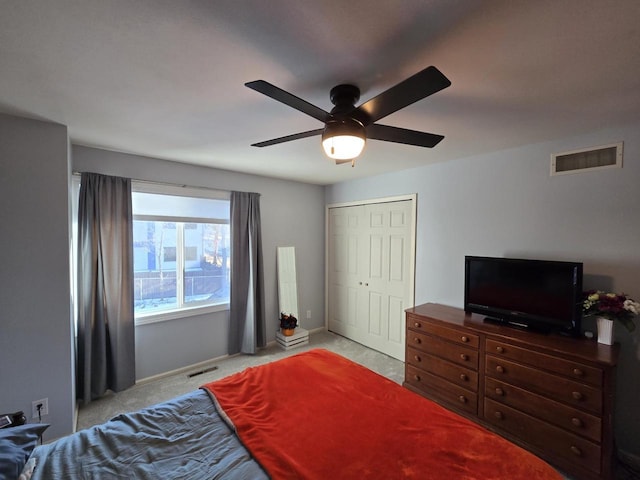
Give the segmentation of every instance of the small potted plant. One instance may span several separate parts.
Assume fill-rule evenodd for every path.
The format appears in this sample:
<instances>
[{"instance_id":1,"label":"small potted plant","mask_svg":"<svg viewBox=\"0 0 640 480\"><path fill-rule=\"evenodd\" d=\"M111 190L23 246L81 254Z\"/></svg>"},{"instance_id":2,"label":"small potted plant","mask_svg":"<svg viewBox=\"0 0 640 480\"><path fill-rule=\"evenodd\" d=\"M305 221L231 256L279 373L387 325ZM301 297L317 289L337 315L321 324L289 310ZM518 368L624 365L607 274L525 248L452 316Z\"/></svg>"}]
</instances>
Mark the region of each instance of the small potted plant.
<instances>
[{"instance_id":1,"label":"small potted plant","mask_svg":"<svg viewBox=\"0 0 640 480\"><path fill-rule=\"evenodd\" d=\"M598 342L610 345L613 343L613 329L614 321L618 321L622 323L630 333L635 330L634 317L640 314L640 304L624 294L608 293L596 290L584 292L583 307L583 312L585 316L592 316L596 317L598 329Z\"/></svg>"},{"instance_id":2,"label":"small potted plant","mask_svg":"<svg viewBox=\"0 0 640 480\"><path fill-rule=\"evenodd\" d=\"M280 326L282 334L286 336L292 336L297 326L297 319L294 315L281 312L280 319Z\"/></svg>"}]
</instances>

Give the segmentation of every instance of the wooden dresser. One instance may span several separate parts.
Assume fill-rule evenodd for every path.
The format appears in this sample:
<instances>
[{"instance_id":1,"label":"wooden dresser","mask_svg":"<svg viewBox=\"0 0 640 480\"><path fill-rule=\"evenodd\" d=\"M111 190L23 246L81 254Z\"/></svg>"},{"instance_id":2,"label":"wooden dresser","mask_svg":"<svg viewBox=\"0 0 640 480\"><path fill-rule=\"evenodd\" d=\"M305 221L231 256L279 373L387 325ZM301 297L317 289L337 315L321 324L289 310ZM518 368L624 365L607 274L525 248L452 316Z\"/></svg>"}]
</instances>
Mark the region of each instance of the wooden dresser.
<instances>
[{"instance_id":1,"label":"wooden dresser","mask_svg":"<svg viewBox=\"0 0 640 480\"><path fill-rule=\"evenodd\" d=\"M483 316L466 313L460 309L434 304L424 304L406 310L406 357L404 386L490 429L548 461L566 473L581 479L613 479L614 456L613 417L615 370L620 345L608 346L589 340L542 334L486 322Z\"/></svg>"}]
</instances>

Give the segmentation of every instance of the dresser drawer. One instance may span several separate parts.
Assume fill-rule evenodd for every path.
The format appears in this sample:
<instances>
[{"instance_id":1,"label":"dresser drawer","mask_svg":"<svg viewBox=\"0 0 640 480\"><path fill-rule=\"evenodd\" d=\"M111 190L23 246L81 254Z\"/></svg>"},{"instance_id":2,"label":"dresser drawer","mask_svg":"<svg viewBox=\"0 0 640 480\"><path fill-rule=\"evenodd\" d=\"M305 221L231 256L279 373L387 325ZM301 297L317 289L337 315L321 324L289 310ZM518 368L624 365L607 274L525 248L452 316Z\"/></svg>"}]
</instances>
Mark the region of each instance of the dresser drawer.
<instances>
[{"instance_id":1,"label":"dresser drawer","mask_svg":"<svg viewBox=\"0 0 640 480\"><path fill-rule=\"evenodd\" d=\"M429 333L436 336L441 337L450 341L475 348L479 348L479 336L468 332L453 329L445 327L432 323L427 322L417 316L411 315L407 315L407 328L413 329L417 331Z\"/></svg>"},{"instance_id":2,"label":"dresser drawer","mask_svg":"<svg viewBox=\"0 0 640 480\"><path fill-rule=\"evenodd\" d=\"M406 362L415 366L425 371L441 377L451 382L473 391L478 392L478 372L464 367L460 365L420 351L410 347L408 349Z\"/></svg>"},{"instance_id":3,"label":"dresser drawer","mask_svg":"<svg viewBox=\"0 0 640 480\"><path fill-rule=\"evenodd\" d=\"M440 338L429 335L416 332L412 330L407 330L407 346L410 346L418 350L432 354L477 371L478 365L479 352L472 348L446 341Z\"/></svg>"},{"instance_id":4,"label":"dresser drawer","mask_svg":"<svg viewBox=\"0 0 640 480\"><path fill-rule=\"evenodd\" d=\"M594 387L576 382L553 374L548 373L523 365L490 355L486 355L485 374L489 376L515 386L520 386L553 399L599 415L602 410L602 392Z\"/></svg>"},{"instance_id":5,"label":"dresser drawer","mask_svg":"<svg viewBox=\"0 0 640 480\"><path fill-rule=\"evenodd\" d=\"M547 398L497 380L487 376L485 383L485 396L531 415L599 443L601 439L602 424L601 419L578 409L570 407Z\"/></svg>"},{"instance_id":6,"label":"dresser drawer","mask_svg":"<svg viewBox=\"0 0 640 480\"><path fill-rule=\"evenodd\" d=\"M529 350L506 343L488 339L486 341L486 352L499 357L504 358L531 365L541 369L557 373L594 386L600 388L603 382L603 372L601 369L549 355Z\"/></svg>"},{"instance_id":7,"label":"dresser drawer","mask_svg":"<svg viewBox=\"0 0 640 480\"><path fill-rule=\"evenodd\" d=\"M499 403L485 397L484 404L484 416L487 421L505 431L550 454L560 457L565 460L599 474L600 473L601 449L599 445L590 441Z\"/></svg>"},{"instance_id":8,"label":"dresser drawer","mask_svg":"<svg viewBox=\"0 0 640 480\"><path fill-rule=\"evenodd\" d=\"M425 392L429 396L436 398L452 406L453 408L461 410L477 415L478 411L477 398L478 398L476 393L451 383L444 379L417 368L407 363L405 371L405 382Z\"/></svg>"}]
</instances>

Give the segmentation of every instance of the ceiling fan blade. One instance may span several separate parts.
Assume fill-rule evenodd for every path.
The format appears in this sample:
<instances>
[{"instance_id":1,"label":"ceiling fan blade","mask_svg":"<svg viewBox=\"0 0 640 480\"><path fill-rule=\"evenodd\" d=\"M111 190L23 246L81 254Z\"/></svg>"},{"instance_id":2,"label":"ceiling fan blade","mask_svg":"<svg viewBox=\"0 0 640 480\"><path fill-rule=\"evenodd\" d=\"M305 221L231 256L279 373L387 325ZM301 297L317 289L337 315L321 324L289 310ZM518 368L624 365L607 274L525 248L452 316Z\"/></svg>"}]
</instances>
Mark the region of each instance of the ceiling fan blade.
<instances>
[{"instance_id":1,"label":"ceiling fan blade","mask_svg":"<svg viewBox=\"0 0 640 480\"><path fill-rule=\"evenodd\" d=\"M373 139L378 140L431 148L438 144L445 136L430 133L422 132L401 128L377 124L371 124L366 129L366 133L367 139Z\"/></svg>"},{"instance_id":2,"label":"ceiling fan blade","mask_svg":"<svg viewBox=\"0 0 640 480\"><path fill-rule=\"evenodd\" d=\"M253 144L250 146L260 147L264 147L278 144L290 141L304 138L316 135L321 135L324 129L318 129L290 135L274 139Z\"/></svg>"},{"instance_id":3,"label":"ceiling fan blade","mask_svg":"<svg viewBox=\"0 0 640 480\"><path fill-rule=\"evenodd\" d=\"M255 81L245 83L245 86L274 99L308 115L322 122L326 122L327 119L330 118L330 114L322 109L271 84L263 80L257 80Z\"/></svg>"},{"instance_id":4,"label":"ceiling fan blade","mask_svg":"<svg viewBox=\"0 0 640 480\"><path fill-rule=\"evenodd\" d=\"M355 110L354 115L366 126L371 124L413 103L437 92L451 85L449 79L445 76L434 66L430 66L425 69L376 96L361 105Z\"/></svg>"}]
</instances>

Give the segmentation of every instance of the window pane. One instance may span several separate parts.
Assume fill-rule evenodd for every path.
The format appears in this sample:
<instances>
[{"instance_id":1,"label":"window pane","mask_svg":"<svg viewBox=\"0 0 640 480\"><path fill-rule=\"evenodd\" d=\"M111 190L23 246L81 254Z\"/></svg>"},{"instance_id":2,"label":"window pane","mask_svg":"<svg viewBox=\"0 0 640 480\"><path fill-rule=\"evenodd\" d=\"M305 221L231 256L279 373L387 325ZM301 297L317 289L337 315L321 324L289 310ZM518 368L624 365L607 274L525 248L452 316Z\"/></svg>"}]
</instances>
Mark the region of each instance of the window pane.
<instances>
[{"instance_id":1,"label":"window pane","mask_svg":"<svg viewBox=\"0 0 640 480\"><path fill-rule=\"evenodd\" d=\"M218 303L225 303L229 301L229 226L225 224L198 224L196 229L185 229L185 236L184 240L185 248L184 293L185 304L192 304L197 302Z\"/></svg>"},{"instance_id":2,"label":"window pane","mask_svg":"<svg viewBox=\"0 0 640 480\"><path fill-rule=\"evenodd\" d=\"M177 308L176 268L176 248L177 244L176 229L176 224L172 222L150 221L142 221L134 220L133 224L134 230L134 285L135 313L145 313Z\"/></svg>"},{"instance_id":3,"label":"window pane","mask_svg":"<svg viewBox=\"0 0 640 480\"><path fill-rule=\"evenodd\" d=\"M217 219L229 219L229 200L187 197L185 196L167 195L137 192L132 192L132 199L133 211L135 215L143 215L173 217L183 217Z\"/></svg>"},{"instance_id":4,"label":"window pane","mask_svg":"<svg viewBox=\"0 0 640 480\"><path fill-rule=\"evenodd\" d=\"M132 192L134 220L134 240L135 312L136 318L151 317L150 321L154 321L154 315L174 314L184 308L205 307L229 303L230 261L228 257L230 232L229 225L230 203L227 197L217 195L212 199L206 191L168 188L164 194L158 191L161 187L147 192Z\"/></svg>"}]
</instances>

